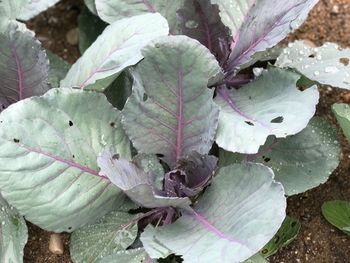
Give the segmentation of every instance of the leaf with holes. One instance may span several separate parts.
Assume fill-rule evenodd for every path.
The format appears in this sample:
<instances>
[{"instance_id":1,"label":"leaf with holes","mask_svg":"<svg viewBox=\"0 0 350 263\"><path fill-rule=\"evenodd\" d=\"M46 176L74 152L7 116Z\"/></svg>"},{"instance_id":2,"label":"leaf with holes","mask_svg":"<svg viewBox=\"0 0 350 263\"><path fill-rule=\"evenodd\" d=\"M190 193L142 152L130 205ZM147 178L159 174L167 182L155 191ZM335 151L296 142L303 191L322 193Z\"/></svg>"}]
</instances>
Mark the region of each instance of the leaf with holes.
<instances>
[{"instance_id":1,"label":"leaf with holes","mask_svg":"<svg viewBox=\"0 0 350 263\"><path fill-rule=\"evenodd\" d=\"M58 0L29 0L31 1L27 1L26 6L25 4L23 8L21 11L19 16L17 16L18 19L27 21L36 16L42 12L53 6L60 1Z\"/></svg>"},{"instance_id":2,"label":"leaf with holes","mask_svg":"<svg viewBox=\"0 0 350 263\"><path fill-rule=\"evenodd\" d=\"M257 153L260 146L264 144L269 135L274 135L278 137L285 137L299 132L304 129L314 114L316 105L318 103L319 95L316 86L303 91L299 91L296 86L299 76L298 74L274 68L270 68L253 82L237 90L233 89L229 90L223 87L218 89L215 101L220 107L219 125L216 137L216 141L220 147L231 152L249 153Z\"/></svg>"},{"instance_id":3,"label":"leaf with holes","mask_svg":"<svg viewBox=\"0 0 350 263\"><path fill-rule=\"evenodd\" d=\"M346 201L334 200L335 201L331 201L325 202L322 206L322 213L328 222L342 231L347 234L350 235L350 203Z\"/></svg>"},{"instance_id":4,"label":"leaf with holes","mask_svg":"<svg viewBox=\"0 0 350 263\"><path fill-rule=\"evenodd\" d=\"M230 31L221 21L218 8L216 5L212 5L209 0L204 0L200 1L196 0L187 0L183 8L178 11L178 15L182 34L186 35L199 41L211 51L217 58L221 65L225 61L229 54L230 48L227 44L230 38Z\"/></svg>"},{"instance_id":5,"label":"leaf with holes","mask_svg":"<svg viewBox=\"0 0 350 263\"><path fill-rule=\"evenodd\" d=\"M296 135L289 136L285 139L277 139L274 137L269 137L265 145L260 148L258 153L254 155L246 155L234 154L223 151L220 152L220 166L226 166L238 162L246 161L263 163L273 169L276 176L276 180L282 183L285 189L287 195L299 194L326 182L330 175L338 165L340 160L340 148L336 131L326 120L316 116L303 131Z\"/></svg>"},{"instance_id":6,"label":"leaf with holes","mask_svg":"<svg viewBox=\"0 0 350 263\"><path fill-rule=\"evenodd\" d=\"M136 88L123 111L123 124L136 149L143 153L164 154L164 159L171 167L182 157L194 151L203 154L207 154L212 145L217 125L218 109L212 99L213 91L207 88L208 83L210 78L221 74L220 68L213 55L210 54L206 48L196 41L184 36L164 37L143 49L144 59L137 68L144 91L144 95L136 94L136 92L143 93L143 91Z\"/></svg>"},{"instance_id":7,"label":"leaf with holes","mask_svg":"<svg viewBox=\"0 0 350 263\"><path fill-rule=\"evenodd\" d=\"M125 251L129 246L133 244L137 236L138 229L137 226L137 215L132 215L122 211L114 211L106 215L96 222L90 225L84 226L73 232L70 239L70 252L73 262L96 262L101 259L117 253L121 251Z\"/></svg>"},{"instance_id":8,"label":"leaf with holes","mask_svg":"<svg viewBox=\"0 0 350 263\"><path fill-rule=\"evenodd\" d=\"M176 13L183 5L185 0L144 0L140 1L130 0L121 0L117 1L111 0L95 0L97 12L101 19L110 24L123 18L135 16L150 13L159 13L165 17L168 21L171 32L173 33L177 31L177 17Z\"/></svg>"},{"instance_id":9,"label":"leaf with holes","mask_svg":"<svg viewBox=\"0 0 350 263\"><path fill-rule=\"evenodd\" d=\"M337 119L337 120L349 142L350 140L350 105L341 103L337 103L332 106L332 110Z\"/></svg>"},{"instance_id":10,"label":"leaf with holes","mask_svg":"<svg viewBox=\"0 0 350 263\"><path fill-rule=\"evenodd\" d=\"M61 81L61 87L77 87L81 89L92 89L101 91L110 85L113 81L124 69L137 63L142 59L141 49L153 39L162 36L167 35L169 31L167 21L158 14L148 14L120 20L108 26L92 45L88 48L80 59L72 66L65 79Z\"/></svg>"},{"instance_id":11,"label":"leaf with holes","mask_svg":"<svg viewBox=\"0 0 350 263\"><path fill-rule=\"evenodd\" d=\"M42 97L35 97L24 100L12 105L0 114L0 145L2 150L0 156L0 188L4 197L10 204L14 206L30 221L45 229L57 232L66 231L70 232L83 225L92 222L106 213L114 209L124 201L124 196L120 190L98 175L98 167L96 161L99 152L107 145L114 145L120 154L126 158L130 159L130 144L120 124L120 114L107 101L104 95L76 90L59 88L51 90Z\"/></svg>"},{"instance_id":12,"label":"leaf with holes","mask_svg":"<svg viewBox=\"0 0 350 263\"><path fill-rule=\"evenodd\" d=\"M262 0L257 2L251 9L246 20L243 24L237 36L232 44L232 52L227 64L227 70L231 73L236 72L240 66L250 61L252 56L257 52L264 51L274 46L283 39L292 31L300 26L305 20L310 10L314 7L318 0Z\"/></svg>"},{"instance_id":13,"label":"leaf with holes","mask_svg":"<svg viewBox=\"0 0 350 263\"><path fill-rule=\"evenodd\" d=\"M277 59L276 66L286 68L291 68L296 70L305 76L309 79L317 82L323 84L346 89L350 89L350 49L342 49L337 44L331 43L327 43L320 47L313 48L305 45L303 41L297 41L297 42L289 44L289 47L285 48L282 53Z\"/></svg>"},{"instance_id":14,"label":"leaf with holes","mask_svg":"<svg viewBox=\"0 0 350 263\"><path fill-rule=\"evenodd\" d=\"M45 52L42 48L40 42L35 39L31 31L19 29L18 24L11 23L5 33L0 35L0 40L1 44L0 51L0 101L2 109L20 100L30 97L44 94L50 87L48 84L48 65L49 63Z\"/></svg>"},{"instance_id":15,"label":"leaf with holes","mask_svg":"<svg viewBox=\"0 0 350 263\"><path fill-rule=\"evenodd\" d=\"M15 0L17 1L11 0L1 0L0 3L0 33L3 33L7 28L9 24L13 20L15 20L16 16L20 13L23 8L27 3L28 0Z\"/></svg>"},{"instance_id":16,"label":"leaf with holes","mask_svg":"<svg viewBox=\"0 0 350 263\"><path fill-rule=\"evenodd\" d=\"M11 206L0 196L0 259L1 262L12 262L16 263L23 262L23 258L24 254L23 250L28 238L27 228L26 223L22 216L20 216L15 208Z\"/></svg>"},{"instance_id":17,"label":"leaf with holes","mask_svg":"<svg viewBox=\"0 0 350 263\"><path fill-rule=\"evenodd\" d=\"M280 184L273 181L273 174L270 169L258 164L249 164L243 165L237 164L220 169L212 184L207 190L192 210L182 210L182 215L177 221L170 225L159 227L148 226L141 236L141 240L147 253L153 258L164 258L171 254L181 255L185 262L220 262L227 263L244 261L258 252L275 234L284 220L286 204L283 188ZM207 248L210 243L210 249Z\"/></svg>"},{"instance_id":18,"label":"leaf with holes","mask_svg":"<svg viewBox=\"0 0 350 263\"><path fill-rule=\"evenodd\" d=\"M287 246L289 244L295 239L299 232L301 225L299 221L294 218L287 216L284 221L281 227L278 231L277 233L271 241L267 244L264 247L261 251L261 254L266 258L267 258L273 255L279 250L283 247Z\"/></svg>"}]
</instances>

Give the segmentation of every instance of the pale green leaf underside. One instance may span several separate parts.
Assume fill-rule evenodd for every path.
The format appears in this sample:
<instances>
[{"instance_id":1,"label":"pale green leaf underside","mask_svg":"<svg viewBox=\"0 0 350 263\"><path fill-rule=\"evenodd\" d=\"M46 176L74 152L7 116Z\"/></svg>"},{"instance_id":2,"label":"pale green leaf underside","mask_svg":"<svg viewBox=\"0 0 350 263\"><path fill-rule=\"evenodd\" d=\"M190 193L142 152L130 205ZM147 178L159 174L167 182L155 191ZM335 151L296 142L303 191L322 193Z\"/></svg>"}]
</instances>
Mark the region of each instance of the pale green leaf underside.
<instances>
[{"instance_id":1,"label":"pale green leaf underside","mask_svg":"<svg viewBox=\"0 0 350 263\"><path fill-rule=\"evenodd\" d=\"M137 236L138 227L136 219L137 215L131 215L126 212L117 211L113 211L102 218L97 222L90 225L84 226L73 232L70 241L70 252L73 262L81 263L84 262L96 262L101 259L109 256L115 254L120 251L125 251L134 241Z\"/></svg>"},{"instance_id":2,"label":"pale green leaf underside","mask_svg":"<svg viewBox=\"0 0 350 263\"><path fill-rule=\"evenodd\" d=\"M237 164L226 167L220 169L212 184L194 207L194 211L182 210L182 216L176 222L170 225L156 228L149 226L141 235L141 240L146 250L152 258L161 258L173 253L181 255L185 263L195 262L208 263L214 262L229 263L243 261L256 254L276 233L283 221L285 214L286 202L283 189L281 185L273 181L273 174L270 169L262 165L252 163L243 165Z\"/></svg>"},{"instance_id":3,"label":"pale green leaf underside","mask_svg":"<svg viewBox=\"0 0 350 263\"><path fill-rule=\"evenodd\" d=\"M298 90L295 83L299 80L299 75L294 73L275 68L271 68L265 72L253 82L239 89L219 89L215 101L221 108L220 113L218 130L216 136L216 141L221 148L233 152L237 152L249 154L256 153L261 145L263 145L269 135L274 135L278 137L285 137L299 132L304 128L315 113L317 102L318 104L319 94L316 86L303 91Z\"/></svg>"},{"instance_id":4,"label":"pale green leaf underside","mask_svg":"<svg viewBox=\"0 0 350 263\"><path fill-rule=\"evenodd\" d=\"M331 201L325 202L322 206L322 212L323 216L327 219L327 221L333 225L347 234L350 235L350 203L346 201L345 201L333 200L335 201Z\"/></svg>"},{"instance_id":5,"label":"pale green leaf underside","mask_svg":"<svg viewBox=\"0 0 350 263\"><path fill-rule=\"evenodd\" d=\"M168 34L169 30L166 20L160 14L147 14L134 17L122 19L108 26L92 45L88 48L80 59L72 66L65 79L61 81L61 87L77 87L83 89L85 88L97 90L103 90L111 84L116 77L126 68L139 62L143 57L140 50L153 39Z\"/></svg>"},{"instance_id":6,"label":"pale green leaf underside","mask_svg":"<svg viewBox=\"0 0 350 263\"><path fill-rule=\"evenodd\" d=\"M259 253L257 253L257 254L245 261L243 262L246 263L268 263L268 261Z\"/></svg>"},{"instance_id":7,"label":"pale green leaf underside","mask_svg":"<svg viewBox=\"0 0 350 263\"><path fill-rule=\"evenodd\" d=\"M45 229L57 232L66 231L71 231L87 223L92 222L117 206L124 201L124 195L117 188L98 176L98 167L96 161L99 152L107 145L114 145L122 156L130 159L130 144L120 124L120 114L107 101L104 95L91 92L61 88L51 90L41 97L35 97L24 100L12 105L0 115L0 146L2 150L0 154L0 188L5 198L23 214L30 221Z\"/></svg>"},{"instance_id":8,"label":"pale green leaf underside","mask_svg":"<svg viewBox=\"0 0 350 263\"><path fill-rule=\"evenodd\" d=\"M23 7L27 2L29 0L15 0L17 1L11 0L3 0L1 1L0 2L0 33L4 32L9 24L10 20L14 20L16 17L21 11Z\"/></svg>"},{"instance_id":9,"label":"pale green leaf underside","mask_svg":"<svg viewBox=\"0 0 350 263\"><path fill-rule=\"evenodd\" d=\"M350 140L350 106L346 104L341 103L337 103L332 106L332 110L337 119L337 120L349 142Z\"/></svg>"},{"instance_id":10,"label":"pale green leaf underside","mask_svg":"<svg viewBox=\"0 0 350 263\"><path fill-rule=\"evenodd\" d=\"M17 18L21 20L28 20L36 16L50 7L54 5L60 1L61 0L27 0L27 4L25 5L21 11L19 16ZM18 0L14 0L15 3Z\"/></svg>"},{"instance_id":11,"label":"pale green leaf underside","mask_svg":"<svg viewBox=\"0 0 350 263\"><path fill-rule=\"evenodd\" d=\"M326 182L329 176L339 164L340 152L340 148L336 131L325 119L315 117L303 131L296 135L288 137L284 139L277 139L273 137L269 137L265 145L261 147L258 153L254 155L246 155L234 154L223 151L220 152L220 166L224 166L243 161L260 162L270 167L274 172L277 180L283 184L287 195L292 195L304 192L321 184Z\"/></svg>"},{"instance_id":12,"label":"pale green leaf underside","mask_svg":"<svg viewBox=\"0 0 350 263\"><path fill-rule=\"evenodd\" d=\"M323 84L346 89L350 89L350 49L342 49L337 44L331 43L327 43L320 47L314 48L305 45L303 41L298 41L291 44L285 49L277 60L276 65L280 67L289 68L293 68L310 79Z\"/></svg>"},{"instance_id":13,"label":"pale green leaf underside","mask_svg":"<svg viewBox=\"0 0 350 263\"><path fill-rule=\"evenodd\" d=\"M173 36L162 38L152 43L143 50L144 59L137 67L137 72L134 84L134 92L127 102L123 112L123 124L136 149L143 153L163 154L166 162L171 166L175 164L178 159L187 154L196 151L202 154L207 154L211 147L217 126L218 108L212 100L213 91L207 88L209 79L221 73L220 67L212 54L197 41L185 36Z\"/></svg>"},{"instance_id":14,"label":"pale green leaf underside","mask_svg":"<svg viewBox=\"0 0 350 263\"><path fill-rule=\"evenodd\" d=\"M176 12L182 7L185 0L145 0L141 1L129 0L120 0L116 1L112 0L96 0L96 7L98 14L102 20L110 24L123 18L135 16L149 13L153 13L158 12L167 19L170 28L172 32L176 30L177 22L177 16Z\"/></svg>"},{"instance_id":15,"label":"pale green leaf underside","mask_svg":"<svg viewBox=\"0 0 350 263\"><path fill-rule=\"evenodd\" d=\"M97 15L96 4L95 5L95 0L84 0L85 5L87 6L91 13L94 13L92 14Z\"/></svg>"},{"instance_id":16,"label":"pale green leaf underside","mask_svg":"<svg viewBox=\"0 0 350 263\"><path fill-rule=\"evenodd\" d=\"M28 238L27 227L24 219L18 214L17 210L13 207L8 205L6 201L0 196L0 262L17 263L23 262L23 257L24 253L23 250Z\"/></svg>"}]
</instances>

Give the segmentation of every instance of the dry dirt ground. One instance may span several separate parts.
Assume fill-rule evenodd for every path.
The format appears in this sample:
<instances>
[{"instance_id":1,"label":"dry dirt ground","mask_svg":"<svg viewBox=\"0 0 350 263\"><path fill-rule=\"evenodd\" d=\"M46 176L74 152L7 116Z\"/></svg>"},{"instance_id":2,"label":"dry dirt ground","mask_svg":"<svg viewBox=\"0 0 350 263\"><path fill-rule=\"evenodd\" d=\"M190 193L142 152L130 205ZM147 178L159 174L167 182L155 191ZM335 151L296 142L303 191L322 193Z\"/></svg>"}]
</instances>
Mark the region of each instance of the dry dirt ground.
<instances>
[{"instance_id":1,"label":"dry dirt ground","mask_svg":"<svg viewBox=\"0 0 350 263\"><path fill-rule=\"evenodd\" d=\"M316 263L350 263L350 238L327 223L323 218L320 211L322 203L328 200L339 199L350 200L350 147L339 130L342 143L342 157L341 164L331 176L327 183L317 188L293 197L288 200L288 214L300 220L302 225L301 230L296 240L270 259L270 262L277 263L309 262ZM344 47L350 47L350 0L321 0L312 12L304 26L287 39L291 41L297 39L308 39L318 45L328 41L337 43ZM81 1L64 0L54 7L28 23L29 27L34 30L44 46L72 63L80 56L77 45L71 45L67 39L67 33L77 27L77 19L81 6ZM69 242L69 236L64 234L65 251L64 255L58 256L51 254L48 249L49 233L29 224L29 241L25 249L25 262L46 263L66 263L70 262L68 246ZM322 98L316 114L328 117L335 124L334 118L330 111L330 106L336 102L345 102L350 103L350 92L343 91L327 87L320 87Z\"/></svg>"}]
</instances>

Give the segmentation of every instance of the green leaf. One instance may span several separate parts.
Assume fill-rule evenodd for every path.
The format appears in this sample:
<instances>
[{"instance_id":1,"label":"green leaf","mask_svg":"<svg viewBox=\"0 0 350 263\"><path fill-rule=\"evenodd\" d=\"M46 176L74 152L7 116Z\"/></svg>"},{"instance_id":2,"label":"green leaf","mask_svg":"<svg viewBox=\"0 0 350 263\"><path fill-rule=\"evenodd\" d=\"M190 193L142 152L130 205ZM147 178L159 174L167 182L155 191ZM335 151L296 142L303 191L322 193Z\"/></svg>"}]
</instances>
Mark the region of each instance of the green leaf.
<instances>
[{"instance_id":1,"label":"green leaf","mask_svg":"<svg viewBox=\"0 0 350 263\"><path fill-rule=\"evenodd\" d=\"M147 0L143 1L125 0L114 1L112 0L96 0L96 7L98 14L101 18L101 19L110 24L123 18L135 16L150 13L154 13L158 12L167 19L171 32L177 32L177 12L183 5L185 0Z\"/></svg>"},{"instance_id":2,"label":"green leaf","mask_svg":"<svg viewBox=\"0 0 350 263\"><path fill-rule=\"evenodd\" d=\"M271 241L267 244L264 247L261 251L261 254L266 258L267 258L273 255L280 249L283 247L287 246L289 244L295 239L299 232L301 225L299 221L294 218L287 216L284 221L280 229L279 229L277 233Z\"/></svg>"},{"instance_id":3,"label":"green leaf","mask_svg":"<svg viewBox=\"0 0 350 263\"><path fill-rule=\"evenodd\" d=\"M332 110L337 119L337 120L349 142L350 140L350 106L346 104L341 103L337 103L332 106Z\"/></svg>"},{"instance_id":4,"label":"green leaf","mask_svg":"<svg viewBox=\"0 0 350 263\"><path fill-rule=\"evenodd\" d=\"M27 0L26 3L21 11L19 16L17 16L18 19L27 21L36 16L42 12L53 6L61 0ZM18 0L14 0L15 3Z\"/></svg>"},{"instance_id":5,"label":"green leaf","mask_svg":"<svg viewBox=\"0 0 350 263\"><path fill-rule=\"evenodd\" d=\"M61 81L61 87L77 87L81 89L87 88L101 91L108 87L119 74L126 68L139 62L143 57L140 50L153 39L162 36L167 35L169 31L167 22L163 17L158 14L147 14L129 18L118 21L108 26L92 45L88 48L80 59L72 66L65 79Z\"/></svg>"},{"instance_id":6,"label":"green leaf","mask_svg":"<svg viewBox=\"0 0 350 263\"><path fill-rule=\"evenodd\" d=\"M340 148L336 130L331 126L329 122L324 119L316 116L303 131L296 135L287 137L286 139L277 139L273 137L269 137L265 145L261 147L257 154L244 156L245 155L234 154L223 151L220 152L220 166L226 166L236 162L246 161L263 163L271 168L275 172L276 180L282 183L288 196L304 192L321 184L326 182L329 176L339 164L340 156Z\"/></svg>"},{"instance_id":7,"label":"green leaf","mask_svg":"<svg viewBox=\"0 0 350 263\"><path fill-rule=\"evenodd\" d=\"M48 84L48 65L49 63L45 52L42 48L40 42L36 40L33 33L24 27L15 23L11 23L7 29L6 33L0 35L1 50L0 51L0 101L2 110L11 104L23 99L44 94L50 87Z\"/></svg>"},{"instance_id":8,"label":"green leaf","mask_svg":"<svg viewBox=\"0 0 350 263\"><path fill-rule=\"evenodd\" d=\"M305 75L306 77L319 83L332 86L346 89L350 89L350 49L342 49L337 44L331 43L325 43L323 46L315 48L305 45L303 41L298 41L294 43L290 43L277 60L276 65L280 67L288 68L292 68L296 70L301 74Z\"/></svg>"},{"instance_id":9,"label":"green leaf","mask_svg":"<svg viewBox=\"0 0 350 263\"><path fill-rule=\"evenodd\" d=\"M143 248L138 248L136 249L127 250L123 251L120 251L114 254L97 261L97 263L109 263L113 262L138 263L154 263L158 261L154 260L150 260L150 259L147 254Z\"/></svg>"},{"instance_id":10,"label":"green leaf","mask_svg":"<svg viewBox=\"0 0 350 263\"><path fill-rule=\"evenodd\" d=\"M4 32L11 21L11 20L15 20L16 16L20 13L23 7L24 7L28 0L4 0L0 1L0 33Z\"/></svg>"},{"instance_id":11,"label":"green leaf","mask_svg":"<svg viewBox=\"0 0 350 263\"><path fill-rule=\"evenodd\" d=\"M70 241L70 252L73 262L81 263L82 262L96 262L105 257L115 254L120 251L124 251L131 245L132 245L137 236L138 231L137 222L137 215L131 215L126 212L120 211L113 211L103 217L95 223L85 226L84 226L73 232Z\"/></svg>"},{"instance_id":12,"label":"green leaf","mask_svg":"<svg viewBox=\"0 0 350 263\"><path fill-rule=\"evenodd\" d=\"M285 216L286 203L283 188L280 184L273 181L273 173L269 168L258 164L236 164L228 167L221 168L210 186L192 210L182 210L182 216L172 224L155 228L149 225L141 235L141 240L147 253L153 258L163 258L173 253L181 255L185 262L198 262L205 263L218 262L227 263L243 261L256 254L274 235L281 225ZM210 243L210 249L207 248Z\"/></svg>"},{"instance_id":13,"label":"green leaf","mask_svg":"<svg viewBox=\"0 0 350 263\"><path fill-rule=\"evenodd\" d=\"M6 263L4 262L12 263L10 262L17 263L23 262L24 248L28 238L27 227L24 219L20 216L15 208L11 206L0 196L0 234L0 261Z\"/></svg>"},{"instance_id":14,"label":"green leaf","mask_svg":"<svg viewBox=\"0 0 350 263\"><path fill-rule=\"evenodd\" d=\"M309 121L315 113L317 102L318 104L319 94L316 86L303 91L298 90L295 83L299 80L299 75L294 73L275 68L270 68L254 81L246 85L239 89L233 89L229 90L225 88L218 89L215 101L220 107L219 125L216 137L217 144L222 148L229 151L249 154L256 153L261 145L263 145L269 135L274 135L280 138L295 134L304 129Z\"/></svg>"},{"instance_id":15,"label":"green leaf","mask_svg":"<svg viewBox=\"0 0 350 263\"><path fill-rule=\"evenodd\" d=\"M98 218L119 206L125 198L121 191L98 175L99 171L96 160L100 151L108 145L114 145L121 156L131 159L130 143L123 130L120 123L120 113L109 104L103 94L78 90L60 88L51 90L41 97L35 97L24 100L12 105L0 114L0 145L1 149L0 158L0 187L3 195L10 204L14 206L30 221L44 229L57 232L66 231L70 232L85 224L93 222Z\"/></svg>"},{"instance_id":16,"label":"green leaf","mask_svg":"<svg viewBox=\"0 0 350 263\"><path fill-rule=\"evenodd\" d=\"M127 100L130 96L132 91L133 80L131 75L128 70L126 70L121 73L117 78L104 92L108 100L112 105L120 110L122 110L124 107Z\"/></svg>"},{"instance_id":17,"label":"green leaf","mask_svg":"<svg viewBox=\"0 0 350 263\"><path fill-rule=\"evenodd\" d=\"M82 55L85 51L85 50L89 48L97 38L103 31L107 25L100 19L89 11L88 8L83 8L78 18L79 40L79 49Z\"/></svg>"},{"instance_id":18,"label":"green leaf","mask_svg":"<svg viewBox=\"0 0 350 263\"><path fill-rule=\"evenodd\" d=\"M160 39L148 46L143 51L144 59L137 68L140 78L135 81L134 93L128 101L123 111L123 124L136 149L142 153L163 154L166 162L171 166L183 156L193 151L203 154L207 154L212 145L217 125L218 109L212 99L214 91L207 88L208 83L210 78L221 74L220 67L212 54L198 42L185 36L173 36Z\"/></svg>"},{"instance_id":19,"label":"green leaf","mask_svg":"<svg viewBox=\"0 0 350 263\"><path fill-rule=\"evenodd\" d=\"M337 200L333 200L335 201L331 201L325 202L322 206L322 213L328 222L342 231L347 234L350 235L350 202Z\"/></svg>"},{"instance_id":20,"label":"green leaf","mask_svg":"<svg viewBox=\"0 0 350 263\"><path fill-rule=\"evenodd\" d=\"M60 84L60 82L66 75L70 68L70 64L52 52L48 50L46 52L49 59L49 65L48 80L50 85L54 88L59 88Z\"/></svg>"}]
</instances>

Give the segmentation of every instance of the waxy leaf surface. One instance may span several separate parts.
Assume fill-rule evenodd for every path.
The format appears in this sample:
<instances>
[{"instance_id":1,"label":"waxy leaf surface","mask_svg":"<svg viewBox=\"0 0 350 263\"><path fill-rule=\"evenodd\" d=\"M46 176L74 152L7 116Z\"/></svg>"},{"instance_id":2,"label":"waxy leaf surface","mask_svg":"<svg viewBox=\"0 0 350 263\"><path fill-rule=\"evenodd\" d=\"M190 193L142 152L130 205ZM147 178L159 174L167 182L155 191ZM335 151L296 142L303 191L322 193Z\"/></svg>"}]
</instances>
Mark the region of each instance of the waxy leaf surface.
<instances>
[{"instance_id":1,"label":"waxy leaf surface","mask_svg":"<svg viewBox=\"0 0 350 263\"><path fill-rule=\"evenodd\" d=\"M244 261L258 252L274 235L282 223L285 216L286 203L283 188L280 184L273 181L273 174L271 170L263 165L253 164L237 164L220 169L212 184L207 190L192 210L183 210L180 218L171 225L159 227L148 226L141 235L141 240L147 253L153 258L162 258L174 253L182 256L185 262L201 262L205 263L218 262L227 263Z\"/></svg>"},{"instance_id":2,"label":"waxy leaf surface","mask_svg":"<svg viewBox=\"0 0 350 263\"><path fill-rule=\"evenodd\" d=\"M228 62L228 66L231 73L238 69L240 65L247 63L255 53L265 50L274 46L286 37L288 33L299 27L305 20L310 10L314 7L318 0L258 0L252 8L247 19L243 24L239 32L239 36L233 41L235 41L232 45L232 52Z\"/></svg>"},{"instance_id":3,"label":"waxy leaf surface","mask_svg":"<svg viewBox=\"0 0 350 263\"><path fill-rule=\"evenodd\" d=\"M257 153L260 146L264 144L269 135L274 135L278 137L285 137L299 132L306 127L309 121L315 113L315 108L319 98L319 94L316 85L304 91L297 90L296 83L300 77L298 74L273 68L270 68L254 81L238 89L233 89L229 90L223 87L218 89L215 101L220 107L219 125L216 137L216 141L220 147L231 152L250 153Z\"/></svg>"},{"instance_id":4,"label":"waxy leaf surface","mask_svg":"<svg viewBox=\"0 0 350 263\"><path fill-rule=\"evenodd\" d=\"M16 16L20 13L23 7L24 7L28 0L15 0L17 1L11 0L3 0L1 1L0 2L0 33L3 33L7 28L11 20L15 20Z\"/></svg>"},{"instance_id":5,"label":"waxy leaf surface","mask_svg":"<svg viewBox=\"0 0 350 263\"><path fill-rule=\"evenodd\" d=\"M96 222L92 224L84 226L73 232L70 239L70 252L73 262L97 262L101 259L115 254L120 251L125 251L133 243L137 236L138 229L137 224L136 215L131 215L124 211L113 211L106 215ZM121 262L128 262L126 261L118 261Z\"/></svg>"},{"instance_id":6,"label":"waxy leaf surface","mask_svg":"<svg viewBox=\"0 0 350 263\"><path fill-rule=\"evenodd\" d=\"M282 183L285 189L286 195L291 195L298 194L315 187L326 182L330 175L338 165L340 160L340 148L336 131L327 121L321 118L316 117L311 120L309 124L302 132L284 139L277 139L274 137L269 137L265 145L260 148L258 153L254 155L245 155L234 154L223 151L220 152L220 166L225 166L237 162L246 161L263 163L273 169L276 176L276 180Z\"/></svg>"},{"instance_id":7,"label":"waxy leaf surface","mask_svg":"<svg viewBox=\"0 0 350 263\"><path fill-rule=\"evenodd\" d=\"M290 43L288 47L284 50L277 60L276 64L278 67L291 68L296 70L308 78L319 83L345 89L350 89L350 49L343 49L336 44L332 43L325 43L323 46L314 48L305 45L303 41L298 41L294 43Z\"/></svg>"},{"instance_id":8,"label":"waxy leaf surface","mask_svg":"<svg viewBox=\"0 0 350 263\"><path fill-rule=\"evenodd\" d=\"M28 0L25 2L27 2L22 9L19 16L17 18L21 20L28 20L36 16L50 7L54 6L54 5L60 1L61 0ZM13 2L17 2L17 0L12 0Z\"/></svg>"},{"instance_id":9,"label":"waxy leaf surface","mask_svg":"<svg viewBox=\"0 0 350 263\"><path fill-rule=\"evenodd\" d=\"M31 31L24 29L20 29L15 23L11 23L6 32L0 35L0 41L1 45L0 50L0 102L1 110L5 108L11 104L23 99L30 97L44 94L50 87L48 84L48 67L49 63L45 52L42 48L40 42L35 39Z\"/></svg>"},{"instance_id":10,"label":"waxy leaf surface","mask_svg":"<svg viewBox=\"0 0 350 263\"><path fill-rule=\"evenodd\" d=\"M14 206L30 221L45 229L57 232L66 231L70 232L83 225L94 221L119 205L124 201L124 196L120 190L109 182L98 175L99 171L96 160L98 155L106 145L114 145L122 157L130 159L130 144L120 124L120 114L107 101L104 95L76 90L59 88L51 90L41 97L35 97L24 100L12 105L0 114L0 146L2 150L0 154L0 187L3 195L10 204Z\"/></svg>"},{"instance_id":11,"label":"waxy leaf surface","mask_svg":"<svg viewBox=\"0 0 350 263\"><path fill-rule=\"evenodd\" d=\"M203 46L199 42L184 36L174 36L160 39L143 49L144 60L138 65L137 70L140 79L135 81L134 93L129 99L123 111L123 124L136 149L142 153L162 154L165 161L173 168L177 160L193 151L203 154L207 154L212 145L217 126L218 108L212 100L213 91L207 88L209 79L221 73L219 66L213 55Z\"/></svg>"},{"instance_id":12,"label":"waxy leaf surface","mask_svg":"<svg viewBox=\"0 0 350 263\"><path fill-rule=\"evenodd\" d=\"M167 19L170 28L173 33L177 31L177 16L176 12L184 5L185 0L144 0L140 1L130 0L95 0L97 12L100 18L106 22L110 24L123 18L135 16L150 13L154 13L158 12Z\"/></svg>"},{"instance_id":13,"label":"waxy leaf surface","mask_svg":"<svg viewBox=\"0 0 350 263\"><path fill-rule=\"evenodd\" d=\"M20 216L15 208L11 206L0 196L0 260L1 262L18 263L23 262L23 258L24 254L23 250L28 238L28 233L26 223L22 216Z\"/></svg>"},{"instance_id":14,"label":"waxy leaf surface","mask_svg":"<svg viewBox=\"0 0 350 263\"><path fill-rule=\"evenodd\" d=\"M143 57L140 50L153 39L168 34L169 30L166 20L160 14L147 14L134 17L122 19L108 26L92 45L88 48L80 59L72 66L65 79L61 81L61 87L77 87L81 89L86 89L103 90L111 84L116 77L126 68L139 62Z\"/></svg>"}]
</instances>

